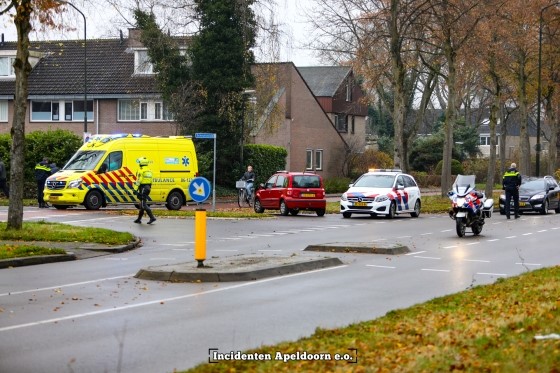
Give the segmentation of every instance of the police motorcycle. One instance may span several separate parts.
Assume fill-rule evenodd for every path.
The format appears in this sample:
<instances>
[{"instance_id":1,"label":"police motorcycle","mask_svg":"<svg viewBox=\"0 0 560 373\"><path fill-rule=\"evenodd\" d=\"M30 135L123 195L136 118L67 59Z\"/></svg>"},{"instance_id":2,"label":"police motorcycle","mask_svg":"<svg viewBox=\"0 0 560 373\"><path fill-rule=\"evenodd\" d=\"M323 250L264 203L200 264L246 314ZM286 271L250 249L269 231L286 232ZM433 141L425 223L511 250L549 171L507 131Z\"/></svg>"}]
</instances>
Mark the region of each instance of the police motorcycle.
<instances>
[{"instance_id":1,"label":"police motorcycle","mask_svg":"<svg viewBox=\"0 0 560 373\"><path fill-rule=\"evenodd\" d=\"M451 219L455 220L456 224L456 232L459 237L463 237L465 234L466 227L471 228L474 235L479 235L485 222L485 218L490 218L492 213L493 205L493 198L487 199L483 193L475 190L475 175L458 175L452 187L452 190L447 193L452 203L452 207L449 211L449 215Z\"/></svg>"}]
</instances>

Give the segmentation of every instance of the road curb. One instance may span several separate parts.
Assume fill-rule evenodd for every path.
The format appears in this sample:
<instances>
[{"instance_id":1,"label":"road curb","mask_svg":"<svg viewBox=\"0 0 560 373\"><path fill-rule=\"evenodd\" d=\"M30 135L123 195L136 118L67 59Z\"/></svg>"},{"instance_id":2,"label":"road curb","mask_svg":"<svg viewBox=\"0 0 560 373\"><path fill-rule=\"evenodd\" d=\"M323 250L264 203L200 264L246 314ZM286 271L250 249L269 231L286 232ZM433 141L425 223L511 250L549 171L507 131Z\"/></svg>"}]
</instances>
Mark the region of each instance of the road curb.
<instances>
[{"instance_id":1,"label":"road curb","mask_svg":"<svg viewBox=\"0 0 560 373\"><path fill-rule=\"evenodd\" d=\"M74 253L69 253L67 254L61 254L38 256L28 257L8 259L4 259L0 260L0 269L12 267L16 267L32 265L59 262L75 260L78 259Z\"/></svg>"},{"instance_id":2,"label":"road curb","mask_svg":"<svg viewBox=\"0 0 560 373\"><path fill-rule=\"evenodd\" d=\"M307 246L303 251L329 252L346 253L361 253L372 254L395 255L410 253L410 249L407 246L396 243L392 244L384 243L371 243L367 242L365 243L327 243Z\"/></svg>"},{"instance_id":3,"label":"road curb","mask_svg":"<svg viewBox=\"0 0 560 373\"><path fill-rule=\"evenodd\" d=\"M280 257L276 256L270 257L258 257L241 256L233 258L229 257L218 259L213 258L208 264L201 268L194 262L172 265L154 266L139 270L135 276L137 278L147 280L177 282L220 282L251 281L314 270L343 265L340 259L332 257L306 257L302 256Z\"/></svg>"}]
</instances>

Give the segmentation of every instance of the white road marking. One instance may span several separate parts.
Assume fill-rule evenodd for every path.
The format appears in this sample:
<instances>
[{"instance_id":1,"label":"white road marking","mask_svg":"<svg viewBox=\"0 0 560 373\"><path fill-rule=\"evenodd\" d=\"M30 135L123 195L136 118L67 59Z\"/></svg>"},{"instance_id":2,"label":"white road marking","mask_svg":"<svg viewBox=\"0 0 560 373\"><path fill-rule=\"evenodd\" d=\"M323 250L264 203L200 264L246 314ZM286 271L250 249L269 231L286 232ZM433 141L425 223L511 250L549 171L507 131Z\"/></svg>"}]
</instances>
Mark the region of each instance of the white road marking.
<instances>
[{"instance_id":1,"label":"white road marking","mask_svg":"<svg viewBox=\"0 0 560 373\"><path fill-rule=\"evenodd\" d=\"M18 291L0 294L0 296L15 295L28 293L33 292L46 291L48 290L59 289L67 287L77 286L94 283L118 279L133 277L136 274L130 274L128 275L120 276L104 278L87 281L80 282L48 287L28 290Z\"/></svg>"},{"instance_id":2,"label":"white road marking","mask_svg":"<svg viewBox=\"0 0 560 373\"><path fill-rule=\"evenodd\" d=\"M534 233L529 233L531 232L522 234L524 236L532 235Z\"/></svg>"},{"instance_id":3,"label":"white road marking","mask_svg":"<svg viewBox=\"0 0 560 373\"><path fill-rule=\"evenodd\" d=\"M448 249L455 248L459 247L456 245L453 245L449 246L443 247L443 249Z\"/></svg>"},{"instance_id":4,"label":"white road marking","mask_svg":"<svg viewBox=\"0 0 560 373\"><path fill-rule=\"evenodd\" d=\"M489 263L491 262L487 260L483 260L467 259L462 259L465 261L472 262L476 262Z\"/></svg>"},{"instance_id":5,"label":"white road marking","mask_svg":"<svg viewBox=\"0 0 560 373\"><path fill-rule=\"evenodd\" d=\"M397 239L410 238L412 238L412 236L401 236L397 237Z\"/></svg>"},{"instance_id":6,"label":"white road marking","mask_svg":"<svg viewBox=\"0 0 560 373\"><path fill-rule=\"evenodd\" d=\"M120 311L153 305L160 305L175 301L211 294L219 292L257 285L259 284L286 279L293 277L307 275L330 270L345 268L348 265L343 265L341 266L326 268L316 270L276 277L244 283L222 288L217 288L205 291L189 294L134 304L100 310L57 318L49 319L33 322L15 325L0 328L0 332L53 323L70 320Z\"/></svg>"},{"instance_id":7,"label":"white road marking","mask_svg":"<svg viewBox=\"0 0 560 373\"><path fill-rule=\"evenodd\" d=\"M429 259L437 260L441 260L441 258L437 257L432 257L418 256L414 256L414 258Z\"/></svg>"},{"instance_id":8,"label":"white road marking","mask_svg":"<svg viewBox=\"0 0 560 373\"><path fill-rule=\"evenodd\" d=\"M487 242L492 242L499 241L499 239L491 239L487 240Z\"/></svg>"},{"instance_id":9,"label":"white road marking","mask_svg":"<svg viewBox=\"0 0 560 373\"><path fill-rule=\"evenodd\" d=\"M446 270L434 269L421 269L422 271L426 271L441 272L450 272L450 270Z\"/></svg>"},{"instance_id":10,"label":"white road marking","mask_svg":"<svg viewBox=\"0 0 560 373\"><path fill-rule=\"evenodd\" d=\"M431 232L427 232L429 233L423 233L419 235L421 236L430 235L434 234Z\"/></svg>"},{"instance_id":11,"label":"white road marking","mask_svg":"<svg viewBox=\"0 0 560 373\"><path fill-rule=\"evenodd\" d=\"M519 265L534 266L542 266L542 264L532 263L521 263L519 262L514 264Z\"/></svg>"},{"instance_id":12,"label":"white road marking","mask_svg":"<svg viewBox=\"0 0 560 373\"><path fill-rule=\"evenodd\" d=\"M239 240L242 238L238 237L226 237L222 238L218 238L218 240Z\"/></svg>"},{"instance_id":13,"label":"white road marking","mask_svg":"<svg viewBox=\"0 0 560 373\"><path fill-rule=\"evenodd\" d=\"M546 229L541 230L537 231L539 233L545 232L549 231Z\"/></svg>"},{"instance_id":14,"label":"white road marking","mask_svg":"<svg viewBox=\"0 0 560 373\"><path fill-rule=\"evenodd\" d=\"M442 233L449 232L453 230L451 229L448 229L440 231Z\"/></svg>"},{"instance_id":15,"label":"white road marking","mask_svg":"<svg viewBox=\"0 0 560 373\"><path fill-rule=\"evenodd\" d=\"M272 237L275 235L269 234L254 234L255 237Z\"/></svg>"},{"instance_id":16,"label":"white road marking","mask_svg":"<svg viewBox=\"0 0 560 373\"><path fill-rule=\"evenodd\" d=\"M466 244L467 246L480 244L480 242L471 242Z\"/></svg>"},{"instance_id":17,"label":"white road marking","mask_svg":"<svg viewBox=\"0 0 560 373\"><path fill-rule=\"evenodd\" d=\"M405 254L407 256L408 256L424 253L428 251L419 251L417 252L413 252Z\"/></svg>"},{"instance_id":18,"label":"white road marking","mask_svg":"<svg viewBox=\"0 0 560 373\"><path fill-rule=\"evenodd\" d=\"M518 237L516 236L508 236L504 238L508 239L512 239Z\"/></svg>"},{"instance_id":19,"label":"white road marking","mask_svg":"<svg viewBox=\"0 0 560 373\"><path fill-rule=\"evenodd\" d=\"M366 267L372 267L381 268L394 269L397 267L392 266L388 266L374 265L366 265Z\"/></svg>"},{"instance_id":20,"label":"white road marking","mask_svg":"<svg viewBox=\"0 0 560 373\"><path fill-rule=\"evenodd\" d=\"M478 272L475 274L479 275L483 275L496 276L507 277L507 274L495 273L490 273Z\"/></svg>"}]
</instances>

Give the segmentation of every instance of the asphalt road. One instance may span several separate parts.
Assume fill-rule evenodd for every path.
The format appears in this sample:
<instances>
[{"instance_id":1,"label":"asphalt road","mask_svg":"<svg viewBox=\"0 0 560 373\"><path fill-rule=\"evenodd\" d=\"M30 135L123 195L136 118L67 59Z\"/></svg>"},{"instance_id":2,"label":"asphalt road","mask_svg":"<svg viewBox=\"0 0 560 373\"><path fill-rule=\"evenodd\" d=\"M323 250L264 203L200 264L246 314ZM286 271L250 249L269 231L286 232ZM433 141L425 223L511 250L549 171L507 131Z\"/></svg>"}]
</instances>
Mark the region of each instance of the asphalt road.
<instances>
[{"instance_id":1,"label":"asphalt road","mask_svg":"<svg viewBox=\"0 0 560 373\"><path fill-rule=\"evenodd\" d=\"M43 220L129 231L142 238L145 245L131 252L77 261L0 270L0 372L170 372L174 369L184 369L208 361L210 348L226 353L297 339L312 334L317 327L331 328L380 317L390 310L404 307L531 270L560 264L560 252L556 249L560 231L560 215L524 215L518 220L508 220L497 214L488 220L480 236L457 237L453 221L445 215L422 215L417 220L406 216L392 220L364 217L344 219L339 215L330 215L320 218L313 214L259 220L207 219L207 265L211 265L212 258L241 255L307 255L302 250L309 244L341 242L398 242L411 248L409 254L398 256L328 253L324 256L337 256L344 262L343 266L251 282L225 283L169 283L140 280L133 277L139 269L157 265L193 262L194 223L192 219L159 219L154 226L132 224L133 217L81 210L58 211L30 208L25 211L25 220ZM0 209L0 220L7 212Z\"/></svg>"}]
</instances>

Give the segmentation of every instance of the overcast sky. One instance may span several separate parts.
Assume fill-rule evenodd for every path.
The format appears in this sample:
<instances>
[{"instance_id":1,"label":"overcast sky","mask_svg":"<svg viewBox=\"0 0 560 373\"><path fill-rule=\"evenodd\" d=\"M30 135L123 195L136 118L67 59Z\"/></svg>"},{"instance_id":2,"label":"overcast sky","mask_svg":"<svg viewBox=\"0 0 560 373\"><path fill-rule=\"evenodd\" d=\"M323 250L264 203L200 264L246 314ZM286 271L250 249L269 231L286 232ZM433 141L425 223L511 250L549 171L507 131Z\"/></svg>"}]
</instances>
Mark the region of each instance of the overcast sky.
<instances>
[{"instance_id":1,"label":"overcast sky","mask_svg":"<svg viewBox=\"0 0 560 373\"><path fill-rule=\"evenodd\" d=\"M286 36L281 50L280 61L292 61L297 66L308 66L321 65L318 59L309 51L301 48L301 44L309 33L309 26L306 24L302 9L308 5L309 0L276 0L277 6L278 19L282 22L281 29ZM127 35L126 27L116 26L112 23L118 18L118 14L104 7L90 5L96 0L85 1L75 0L75 5L86 15L87 33L87 38L116 37L120 29ZM73 9L69 9L68 17L76 29L66 33L62 36L51 31L40 34L35 33L31 34L32 40L83 39L83 17ZM5 17L0 19L0 32L3 33L6 41L15 41L17 36L15 26ZM73 11L75 17L71 16Z\"/></svg>"}]
</instances>

